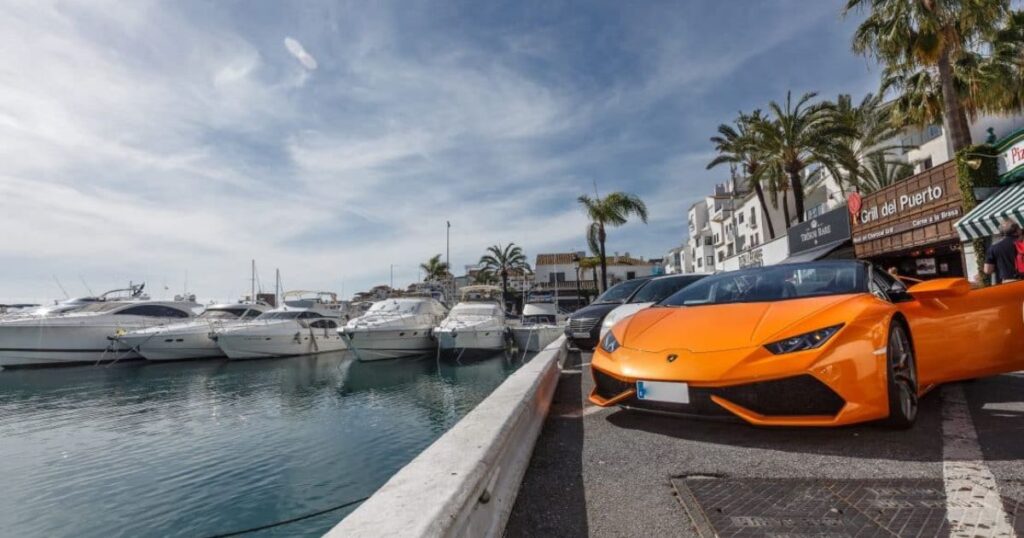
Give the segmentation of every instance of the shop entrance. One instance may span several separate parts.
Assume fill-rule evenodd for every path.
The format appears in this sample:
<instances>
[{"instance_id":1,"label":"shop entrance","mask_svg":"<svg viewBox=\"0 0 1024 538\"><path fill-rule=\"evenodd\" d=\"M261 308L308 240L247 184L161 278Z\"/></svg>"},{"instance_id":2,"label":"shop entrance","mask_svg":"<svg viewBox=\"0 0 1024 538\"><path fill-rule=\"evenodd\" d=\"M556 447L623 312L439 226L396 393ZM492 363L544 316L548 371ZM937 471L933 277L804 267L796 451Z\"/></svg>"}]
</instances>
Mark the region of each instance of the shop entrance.
<instances>
[{"instance_id":1,"label":"shop entrance","mask_svg":"<svg viewBox=\"0 0 1024 538\"><path fill-rule=\"evenodd\" d=\"M870 261L885 270L895 267L899 275L924 280L947 277L965 277L964 261L960 243L956 241L949 241L941 243L870 258Z\"/></svg>"}]
</instances>

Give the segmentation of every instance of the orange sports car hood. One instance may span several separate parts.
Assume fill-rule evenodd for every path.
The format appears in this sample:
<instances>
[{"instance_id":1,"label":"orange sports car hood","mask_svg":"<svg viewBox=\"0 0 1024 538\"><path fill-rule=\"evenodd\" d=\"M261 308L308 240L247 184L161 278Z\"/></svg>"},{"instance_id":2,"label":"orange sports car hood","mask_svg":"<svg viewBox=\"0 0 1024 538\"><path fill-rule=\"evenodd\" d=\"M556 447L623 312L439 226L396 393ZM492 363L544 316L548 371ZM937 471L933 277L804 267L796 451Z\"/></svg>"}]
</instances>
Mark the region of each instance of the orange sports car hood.
<instances>
[{"instance_id":1,"label":"orange sports car hood","mask_svg":"<svg viewBox=\"0 0 1024 538\"><path fill-rule=\"evenodd\" d=\"M772 302L734 303L727 304L679 307L655 307L642 310L630 318L624 332L618 331L622 347L641 351L656 352L671 349L686 349L695 353L731 350L761 345L770 342L781 332L803 319L817 314L850 299L856 295L834 295Z\"/></svg>"}]
</instances>

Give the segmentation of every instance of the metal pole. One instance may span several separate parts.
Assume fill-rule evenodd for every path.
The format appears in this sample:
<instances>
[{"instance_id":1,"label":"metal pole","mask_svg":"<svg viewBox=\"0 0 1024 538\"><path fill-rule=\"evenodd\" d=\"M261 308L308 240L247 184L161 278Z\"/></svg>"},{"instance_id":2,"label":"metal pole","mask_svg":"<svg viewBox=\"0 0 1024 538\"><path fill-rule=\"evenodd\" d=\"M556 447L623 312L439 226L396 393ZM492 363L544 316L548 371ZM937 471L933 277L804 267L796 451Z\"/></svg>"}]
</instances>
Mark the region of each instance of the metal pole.
<instances>
[{"instance_id":1,"label":"metal pole","mask_svg":"<svg viewBox=\"0 0 1024 538\"><path fill-rule=\"evenodd\" d=\"M394 287L394 271L393 273L394 266L392 263L390 266L390 287L393 291Z\"/></svg>"},{"instance_id":2,"label":"metal pole","mask_svg":"<svg viewBox=\"0 0 1024 538\"><path fill-rule=\"evenodd\" d=\"M445 262L448 267L448 270L451 271L450 262L450 230L451 226L450 221L446 221L446 255Z\"/></svg>"}]
</instances>

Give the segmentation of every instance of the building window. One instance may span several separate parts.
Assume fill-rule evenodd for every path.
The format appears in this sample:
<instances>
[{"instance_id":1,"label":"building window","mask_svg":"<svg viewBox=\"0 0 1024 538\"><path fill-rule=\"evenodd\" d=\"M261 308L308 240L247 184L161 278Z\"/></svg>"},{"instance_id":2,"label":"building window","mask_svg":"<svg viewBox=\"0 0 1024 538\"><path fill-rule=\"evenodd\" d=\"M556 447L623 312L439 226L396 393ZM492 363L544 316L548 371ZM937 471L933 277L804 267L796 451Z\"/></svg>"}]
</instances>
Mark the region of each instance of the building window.
<instances>
[{"instance_id":1,"label":"building window","mask_svg":"<svg viewBox=\"0 0 1024 538\"><path fill-rule=\"evenodd\" d=\"M708 246L713 246L715 240L710 236L706 236L705 240L705 244Z\"/></svg>"},{"instance_id":2,"label":"building window","mask_svg":"<svg viewBox=\"0 0 1024 538\"><path fill-rule=\"evenodd\" d=\"M751 246L757 246L759 243L759 235L760 234L756 233L752 235Z\"/></svg>"},{"instance_id":3,"label":"building window","mask_svg":"<svg viewBox=\"0 0 1024 538\"><path fill-rule=\"evenodd\" d=\"M926 157L922 162L922 171L928 170L932 168L933 164L932 157Z\"/></svg>"},{"instance_id":4,"label":"building window","mask_svg":"<svg viewBox=\"0 0 1024 538\"><path fill-rule=\"evenodd\" d=\"M718 254L718 262L722 262L723 261L725 256L723 251L719 251Z\"/></svg>"},{"instance_id":5,"label":"building window","mask_svg":"<svg viewBox=\"0 0 1024 538\"><path fill-rule=\"evenodd\" d=\"M697 267L700 268L703 266L703 258L697 258Z\"/></svg>"},{"instance_id":6,"label":"building window","mask_svg":"<svg viewBox=\"0 0 1024 538\"><path fill-rule=\"evenodd\" d=\"M709 268L710 267L714 265L714 260L713 256L707 256L706 259L707 260L706 264Z\"/></svg>"},{"instance_id":7,"label":"building window","mask_svg":"<svg viewBox=\"0 0 1024 538\"><path fill-rule=\"evenodd\" d=\"M557 283L561 283L566 281L564 272L554 272L549 274L549 283L553 284L557 282Z\"/></svg>"},{"instance_id":8,"label":"building window","mask_svg":"<svg viewBox=\"0 0 1024 538\"><path fill-rule=\"evenodd\" d=\"M717 233L715 233L713 237L713 243L711 244L717 244L719 241L719 234Z\"/></svg>"},{"instance_id":9,"label":"building window","mask_svg":"<svg viewBox=\"0 0 1024 538\"><path fill-rule=\"evenodd\" d=\"M727 256L731 256L730 257L734 255L734 245L733 243L729 243L727 247Z\"/></svg>"},{"instance_id":10,"label":"building window","mask_svg":"<svg viewBox=\"0 0 1024 538\"><path fill-rule=\"evenodd\" d=\"M756 212L755 208L752 207L750 211L750 216L749 220L752 227L757 225L757 221L756 216Z\"/></svg>"}]
</instances>

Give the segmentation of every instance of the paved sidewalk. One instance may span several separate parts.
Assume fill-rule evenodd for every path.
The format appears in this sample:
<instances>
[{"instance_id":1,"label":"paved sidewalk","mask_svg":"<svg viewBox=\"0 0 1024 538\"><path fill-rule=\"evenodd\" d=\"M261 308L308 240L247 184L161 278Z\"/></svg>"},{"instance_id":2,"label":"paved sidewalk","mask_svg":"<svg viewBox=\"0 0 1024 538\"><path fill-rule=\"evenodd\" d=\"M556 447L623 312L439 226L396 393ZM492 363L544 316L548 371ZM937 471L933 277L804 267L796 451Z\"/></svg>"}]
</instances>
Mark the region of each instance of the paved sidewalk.
<instances>
[{"instance_id":1,"label":"paved sidewalk","mask_svg":"<svg viewBox=\"0 0 1024 538\"><path fill-rule=\"evenodd\" d=\"M740 423L704 421L597 408L584 403L592 383L588 368L589 355L570 355L555 396L554 405L537 445L506 530L506 536L698 536L740 530L752 536L770 533L805 534L873 534L879 528L901 535L951 535L950 519L962 518L963 513L991 515L973 501L950 501L950 485L961 479L971 480L1002 497L1003 505L994 507L1007 525L968 530L970 535L1024 535L1024 375L1016 373L952 386L947 390L962 391L967 408L962 417L974 430L980 461L950 461L957 453L949 437L963 424L950 425L950 392L935 392L923 398L918 424L910 431L894 431L875 425L828 429L761 429ZM974 469L980 463L982 474L950 477L950 469ZM810 502L827 497L826 505Z\"/></svg>"}]
</instances>

